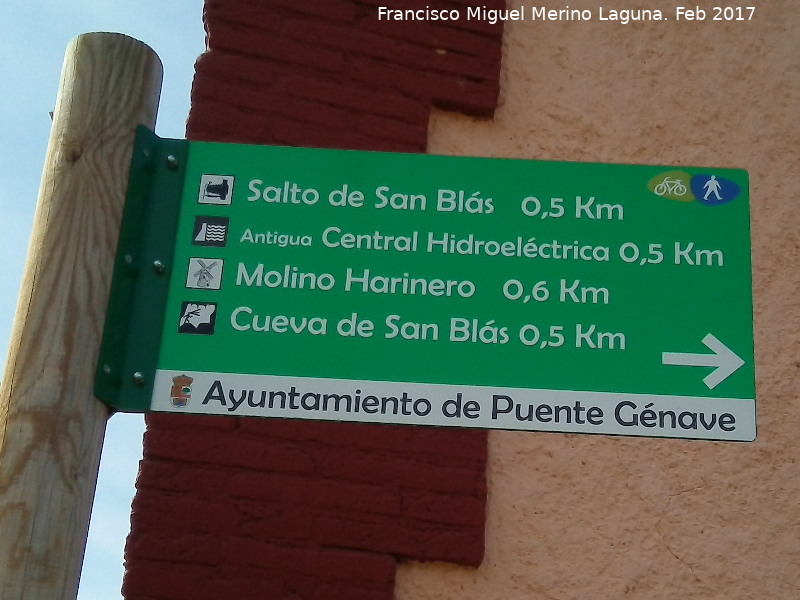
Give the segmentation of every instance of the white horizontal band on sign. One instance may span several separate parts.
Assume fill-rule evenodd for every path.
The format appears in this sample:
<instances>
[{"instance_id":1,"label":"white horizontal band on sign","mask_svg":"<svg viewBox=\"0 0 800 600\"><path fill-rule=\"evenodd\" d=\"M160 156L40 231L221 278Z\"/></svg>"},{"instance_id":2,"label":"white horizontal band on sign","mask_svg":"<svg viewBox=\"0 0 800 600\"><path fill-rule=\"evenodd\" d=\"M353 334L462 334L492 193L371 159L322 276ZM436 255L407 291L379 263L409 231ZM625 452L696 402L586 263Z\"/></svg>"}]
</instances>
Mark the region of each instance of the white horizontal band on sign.
<instances>
[{"instance_id":1,"label":"white horizontal band on sign","mask_svg":"<svg viewBox=\"0 0 800 600\"><path fill-rule=\"evenodd\" d=\"M752 441L755 437L755 404L752 399L722 398L514 388L313 378L158 370L151 407L152 411L356 422L554 432L740 441Z\"/></svg>"}]
</instances>

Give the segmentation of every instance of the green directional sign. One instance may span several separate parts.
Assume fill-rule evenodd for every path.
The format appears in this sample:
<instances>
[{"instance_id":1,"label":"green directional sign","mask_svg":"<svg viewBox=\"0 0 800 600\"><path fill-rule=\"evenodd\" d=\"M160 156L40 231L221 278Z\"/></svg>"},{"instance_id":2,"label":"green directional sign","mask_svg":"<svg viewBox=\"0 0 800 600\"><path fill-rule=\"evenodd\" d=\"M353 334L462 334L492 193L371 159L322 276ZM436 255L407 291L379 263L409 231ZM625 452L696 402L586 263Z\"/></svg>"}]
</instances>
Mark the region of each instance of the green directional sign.
<instances>
[{"instance_id":1,"label":"green directional sign","mask_svg":"<svg viewBox=\"0 0 800 600\"><path fill-rule=\"evenodd\" d=\"M142 129L135 157L97 383L97 395L117 409L424 425L751 441L756 436L748 179L745 171L715 168L613 165L307 149L162 140Z\"/></svg>"}]
</instances>

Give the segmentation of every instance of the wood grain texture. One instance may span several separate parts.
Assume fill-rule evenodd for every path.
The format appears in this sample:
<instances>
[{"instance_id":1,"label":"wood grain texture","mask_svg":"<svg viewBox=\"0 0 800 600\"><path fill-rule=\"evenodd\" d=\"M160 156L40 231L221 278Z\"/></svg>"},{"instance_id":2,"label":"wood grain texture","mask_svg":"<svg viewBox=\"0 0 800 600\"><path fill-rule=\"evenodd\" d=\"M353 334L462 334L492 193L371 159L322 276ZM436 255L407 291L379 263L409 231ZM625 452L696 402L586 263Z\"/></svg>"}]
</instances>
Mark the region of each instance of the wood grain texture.
<instances>
[{"instance_id":1,"label":"wood grain texture","mask_svg":"<svg viewBox=\"0 0 800 600\"><path fill-rule=\"evenodd\" d=\"M149 47L124 35L103 33L82 35L71 42L67 49L19 304L12 334L9 356L0 392L0 598L7 600L48 600L76 598L108 409L93 397L92 389L127 181L135 125L154 126L161 83L161 63Z\"/></svg>"}]
</instances>

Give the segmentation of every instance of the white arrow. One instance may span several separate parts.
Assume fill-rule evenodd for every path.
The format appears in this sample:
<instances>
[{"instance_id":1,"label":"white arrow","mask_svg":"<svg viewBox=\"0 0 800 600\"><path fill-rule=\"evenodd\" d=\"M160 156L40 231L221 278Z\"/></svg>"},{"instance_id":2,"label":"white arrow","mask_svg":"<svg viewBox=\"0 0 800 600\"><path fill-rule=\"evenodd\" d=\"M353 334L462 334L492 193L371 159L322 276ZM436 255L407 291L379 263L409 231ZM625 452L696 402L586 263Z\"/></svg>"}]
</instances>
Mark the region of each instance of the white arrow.
<instances>
[{"instance_id":1,"label":"white arrow","mask_svg":"<svg viewBox=\"0 0 800 600\"><path fill-rule=\"evenodd\" d=\"M701 340L714 354L681 353L667 352L662 353L662 363L666 365L714 367L717 368L702 380L711 390L732 374L744 364L744 360L722 343L713 335L709 333Z\"/></svg>"}]
</instances>

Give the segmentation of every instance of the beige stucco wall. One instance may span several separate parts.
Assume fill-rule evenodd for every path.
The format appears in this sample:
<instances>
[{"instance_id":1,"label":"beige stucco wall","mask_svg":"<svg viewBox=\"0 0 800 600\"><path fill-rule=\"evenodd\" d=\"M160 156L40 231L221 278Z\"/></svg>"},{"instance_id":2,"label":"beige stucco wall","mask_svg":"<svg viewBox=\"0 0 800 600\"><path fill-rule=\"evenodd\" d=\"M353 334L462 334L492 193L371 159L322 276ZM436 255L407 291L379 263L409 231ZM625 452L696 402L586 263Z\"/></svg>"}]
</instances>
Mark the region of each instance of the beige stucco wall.
<instances>
[{"instance_id":1,"label":"beige stucco wall","mask_svg":"<svg viewBox=\"0 0 800 600\"><path fill-rule=\"evenodd\" d=\"M437 564L406 564L397 575L398 600L462 600L672 598L713 600L800 598L800 407L798 400L800 313L798 306L800 199L800 8L794 0L759 2L753 21L722 23L708 20L696 23L661 22L624 25L598 22L507 23L501 104L494 121L475 120L446 113L433 115L430 152L579 161L732 167L748 169L751 180L759 438L754 444L511 432L491 432L486 557L479 570ZM672 7L672 2L654 1L625 4L614 0L605 7ZM598 9L596 3L573 0L569 7Z\"/></svg>"}]
</instances>

